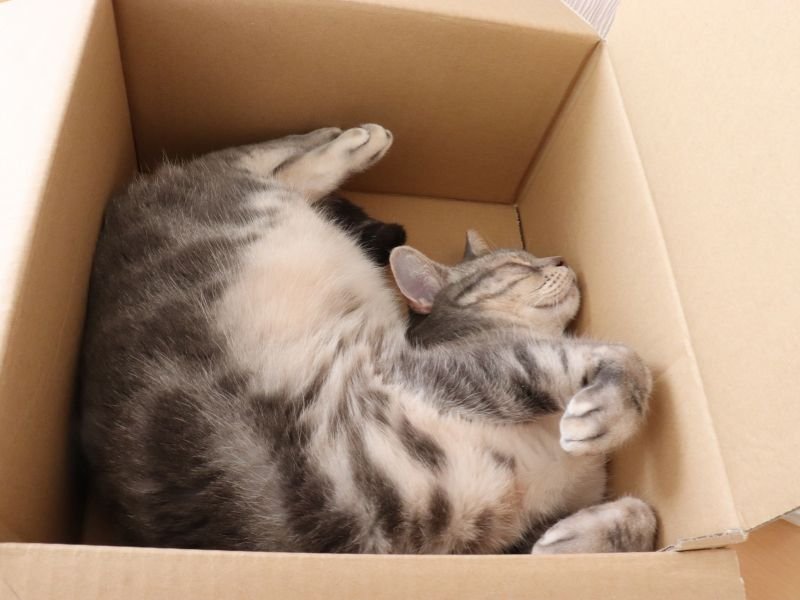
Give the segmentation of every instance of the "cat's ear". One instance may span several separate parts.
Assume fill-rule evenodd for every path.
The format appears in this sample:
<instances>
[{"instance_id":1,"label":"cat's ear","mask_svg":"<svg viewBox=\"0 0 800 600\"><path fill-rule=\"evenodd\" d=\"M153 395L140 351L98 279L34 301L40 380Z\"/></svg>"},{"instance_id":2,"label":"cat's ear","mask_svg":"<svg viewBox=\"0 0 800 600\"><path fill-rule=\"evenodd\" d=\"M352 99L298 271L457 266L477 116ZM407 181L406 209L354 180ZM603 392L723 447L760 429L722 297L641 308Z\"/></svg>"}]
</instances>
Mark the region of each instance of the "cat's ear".
<instances>
[{"instance_id":1,"label":"cat's ear","mask_svg":"<svg viewBox=\"0 0 800 600\"><path fill-rule=\"evenodd\" d=\"M393 249L390 256L391 269L398 287L413 311L423 314L431 313L434 299L441 289L446 285L447 277L447 268L429 258L417 250L409 246L400 246Z\"/></svg>"},{"instance_id":2,"label":"cat's ear","mask_svg":"<svg viewBox=\"0 0 800 600\"><path fill-rule=\"evenodd\" d=\"M466 235L466 242L464 254L464 260L470 260L482 256L492 251L487 241L474 229L468 229Z\"/></svg>"}]
</instances>

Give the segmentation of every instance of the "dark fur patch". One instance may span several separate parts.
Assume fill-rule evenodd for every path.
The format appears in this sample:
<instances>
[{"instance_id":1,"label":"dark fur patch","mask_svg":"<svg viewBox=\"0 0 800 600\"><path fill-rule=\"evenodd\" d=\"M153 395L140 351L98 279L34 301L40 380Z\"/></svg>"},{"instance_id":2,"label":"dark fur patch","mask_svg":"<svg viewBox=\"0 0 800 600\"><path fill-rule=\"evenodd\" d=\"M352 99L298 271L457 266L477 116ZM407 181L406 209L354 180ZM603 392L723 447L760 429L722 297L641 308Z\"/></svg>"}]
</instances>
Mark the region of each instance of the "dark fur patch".
<instances>
[{"instance_id":1,"label":"dark fur patch","mask_svg":"<svg viewBox=\"0 0 800 600\"><path fill-rule=\"evenodd\" d=\"M328 375L330 371L330 365L322 365L319 369L310 383L300 396L303 406L307 406L317 400L321 391L327 380Z\"/></svg>"},{"instance_id":2,"label":"dark fur patch","mask_svg":"<svg viewBox=\"0 0 800 600\"><path fill-rule=\"evenodd\" d=\"M140 344L150 346L150 352L159 352L165 356L174 357L182 357L193 363L205 365L220 364L223 353L221 343L211 331L205 318L195 304L186 300L181 299L163 305L148 319L143 322L139 331L142 337Z\"/></svg>"},{"instance_id":3,"label":"dark fur patch","mask_svg":"<svg viewBox=\"0 0 800 600\"><path fill-rule=\"evenodd\" d=\"M422 347L428 347L443 344L453 340L462 339L482 331L491 330L493 325L489 320L482 317L480 313L465 315L463 309L449 306L445 303L434 304L432 313L428 315L422 315L409 311L409 320L406 337L412 344Z\"/></svg>"},{"instance_id":4,"label":"dark fur patch","mask_svg":"<svg viewBox=\"0 0 800 600\"><path fill-rule=\"evenodd\" d=\"M288 518L288 524L301 542L304 550L310 552L358 552L359 548L356 541L360 525L354 516L333 506L332 500L333 490L331 482L313 465L307 454L311 433L298 413L299 407L286 398L255 395L251 402L256 427L262 432L263 438L269 442L279 466L279 471L283 479L283 505Z\"/></svg>"},{"instance_id":5,"label":"dark fur patch","mask_svg":"<svg viewBox=\"0 0 800 600\"><path fill-rule=\"evenodd\" d=\"M559 346L559 356L564 374L569 374L569 359L566 350L563 346Z\"/></svg>"},{"instance_id":6,"label":"dark fur patch","mask_svg":"<svg viewBox=\"0 0 800 600\"><path fill-rule=\"evenodd\" d=\"M249 379L245 373L238 371L227 371L218 378L215 385L218 390L231 397L242 397L246 392Z\"/></svg>"},{"instance_id":7,"label":"dark fur patch","mask_svg":"<svg viewBox=\"0 0 800 600\"><path fill-rule=\"evenodd\" d=\"M529 526L518 539L514 543L503 550L503 554L530 554L533 547L538 540L548 529L567 514L564 514L558 517L553 517L542 520Z\"/></svg>"},{"instance_id":8,"label":"dark fur patch","mask_svg":"<svg viewBox=\"0 0 800 600\"><path fill-rule=\"evenodd\" d=\"M485 280L493 278L496 274L496 270L486 270L477 272L465 282L459 291L454 296L452 300L456 303L459 304L464 297L479 287Z\"/></svg>"},{"instance_id":9,"label":"dark fur patch","mask_svg":"<svg viewBox=\"0 0 800 600\"><path fill-rule=\"evenodd\" d=\"M606 536L607 540L612 552L624 552L629 551L635 547L634 543L634 539L630 531L622 524L616 523L607 531Z\"/></svg>"},{"instance_id":10,"label":"dark fur patch","mask_svg":"<svg viewBox=\"0 0 800 600\"><path fill-rule=\"evenodd\" d=\"M407 540L408 540L408 552L418 553L422 551L427 537L423 522L417 517L412 517L408 522L407 526L408 530Z\"/></svg>"},{"instance_id":11,"label":"dark fur patch","mask_svg":"<svg viewBox=\"0 0 800 600\"><path fill-rule=\"evenodd\" d=\"M514 348L514 356L522 369L521 373L513 373L510 378L512 389L516 396L528 409L534 415L546 415L559 411L558 403L552 395L545 391L541 381L546 375L539 367L533 353L523 346L519 345Z\"/></svg>"},{"instance_id":12,"label":"dark fur patch","mask_svg":"<svg viewBox=\"0 0 800 600\"><path fill-rule=\"evenodd\" d=\"M446 455L440 446L426 433L418 429L411 424L406 417L403 417L400 424L399 435L404 447L409 454L418 461L427 467L436 471L440 471L446 459Z\"/></svg>"},{"instance_id":13,"label":"dark fur patch","mask_svg":"<svg viewBox=\"0 0 800 600\"><path fill-rule=\"evenodd\" d=\"M148 540L157 540L166 545L185 548L218 548L249 549L249 536L240 526L244 520L233 489L223 472L211 466L206 459L210 430L197 405L197 401L185 392L175 390L160 395L152 401L145 452L144 469L140 476L142 485L150 491L140 497L140 504L134 509L145 517L138 526L146 525Z\"/></svg>"},{"instance_id":14,"label":"dark fur patch","mask_svg":"<svg viewBox=\"0 0 800 600\"><path fill-rule=\"evenodd\" d=\"M486 300L502 296L519 283L529 277L535 269L533 267L516 263L504 263L492 269L487 268L472 275L463 286L452 298L452 302L464 308L474 306ZM481 287L488 280L512 277L510 271L515 271L519 274L509 281L505 282L499 290L482 294L467 304L462 301L465 296Z\"/></svg>"},{"instance_id":15,"label":"dark fur patch","mask_svg":"<svg viewBox=\"0 0 800 600\"><path fill-rule=\"evenodd\" d=\"M435 486L432 492L429 503L429 512L428 531L431 536L437 536L444 532L451 522L452 514L452 508L451 503L444 489L440 486Z\"/></svg>"},{"instance_id":16,"label":"dark fur patch","mask_svg":"<svg viewBox=\"0 0 800 600\"><path fill-rule=\"evenodd\" d=\"M636 381L625 373L623 369L607 362L601 362L592 380L592 385L600 386L620 386L624 389L628 389L627 397L633 405L638 413L642 414L644 409L643 404L645 397L644 390L640 389Z\"/></svg>"},{"instance_id":17,"label":"dark fur patch","mask_svg":"<svg viewBox=\"0 0 800 600\"><path fill-rule=\"evenodd\" d=\"M473 528L474 532L472 537L464 544L463 553L470 554L481 551L487 544L488 538L491 533L495 517L494 512L488 508L481 511L475 518L473 522Z\"/></svg>"},{"instance_id":18,"label":"dark fur patch","mask_svg":"<svg viewBox=\"0 0 800 600\"><path fill-rule=\"evenodd\" d=\"M495 450L491 450L490 455L497 465L503 468L513 472L516 468L516 461L515 457Z\"/></svg>"},{"instance_id":19,"label":"dark fur patch","mask_svg":"<svg viewBox=\"0 0 800 600\"><path fill-rule=\"evenodd\" d=\"M344 197L332 194L316 203L315 208L339 227L353 237L368 257L375 263L381 266L387 266L391 250L404 244L406 240L406 232L402 225L385 223L370 217L364 210Z\"/></svg>"},{"instance_id":20,"label":"dark fur patch","mask_svg":"<svg viewBox=\"0 0 800 600\"><path fill-rule=\"evenodd\" d=\"M368 415L377 422L386 427L390 425L387 413L389 406L389 395L381 389L367 389L364 396L365 409Z\"/></svg>"},{"instance_id":21,"label":"dark fur patch","mask_svg":"<svg viewBox=\"0 0 800 600\"><path fill-rule=\"evenodd\" d=\"M376 511L378 524L387 538L395 541L401 538L403 534L404 514L401 498L398 492L389 480L368 457L362 440L354 435L350 437L351 457L353 461L353 473L356 484Z\"/></svg>"},{"instance_id":22,"label":"dark fur patch","mask_svg":"<svg viewBox=\"0 0 800 600\"><path fill-rule=\"evenodd\" d=\"M471 302L461 304L461 306L465 308L474 306L487 300L498 298L506 294L514 287L529 277L529 274L516 277L510 281L506 282L501 288L492 292L488 292L481 295Z\"/></svg>"}]
</instances>

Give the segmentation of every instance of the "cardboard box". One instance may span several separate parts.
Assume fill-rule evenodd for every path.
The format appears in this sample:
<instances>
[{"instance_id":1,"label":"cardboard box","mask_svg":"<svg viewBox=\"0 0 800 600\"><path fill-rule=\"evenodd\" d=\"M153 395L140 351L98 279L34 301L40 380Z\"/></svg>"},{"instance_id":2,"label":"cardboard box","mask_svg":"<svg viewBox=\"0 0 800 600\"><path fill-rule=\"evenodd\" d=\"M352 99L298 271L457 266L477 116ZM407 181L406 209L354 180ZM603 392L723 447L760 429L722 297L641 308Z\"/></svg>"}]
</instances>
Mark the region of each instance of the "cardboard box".
<instances>
[{"instance_id":1,"label":"cardboard box","mask_svg":"<svg viewBox=\"0 0 800 600\"><path fill-rule=\"evenodd\" d=\"M0 247L0 598L165 598L278 597L341 598L486 597L743 598L735 553L714 548L742 541L750 530L800 505L800 404L797 400L800 312L798 300L800 151L800 37L790 4L754 8L721 0L624 3L606 42L559 0L241 0L225 3L208 0L31 0L0 3L0 69L3 78L0 154L3 231ZM585 295L579 331L632 344L645 358L657 377L652 417L645 432L613 460L613 488L642 496L658 507L661 546L698 552L541 557L410 557L259 554L116 548L81 545L81 514L69 452L69 419L90 262L105 200L136 169L160 160L328 125L348 125L376 121L395 132L395 147L382 164L351 182L352 196L376 216L405 222L411 243L446 262L458 259L466 226L476 226L498 245L525 246L538 255L561 254L577 269ZM103 540L100 520L90 514L91 540Z\"/></svg>"}]
</instances>

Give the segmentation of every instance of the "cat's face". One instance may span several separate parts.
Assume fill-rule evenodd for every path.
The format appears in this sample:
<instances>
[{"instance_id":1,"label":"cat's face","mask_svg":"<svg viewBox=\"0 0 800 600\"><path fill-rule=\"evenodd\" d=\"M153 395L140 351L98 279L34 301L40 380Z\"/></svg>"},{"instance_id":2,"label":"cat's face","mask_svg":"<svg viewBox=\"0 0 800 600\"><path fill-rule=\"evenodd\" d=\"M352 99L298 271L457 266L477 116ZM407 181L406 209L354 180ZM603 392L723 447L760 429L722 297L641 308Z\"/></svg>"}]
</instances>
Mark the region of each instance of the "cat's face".
<instances>
[{"instance_id":1,"label":"cat's face","mask_svg":"<svg viewBox=\"0 0 800 600\"><path fill-rule=\"evenodd\" d=\"M446 303L452 307L476 310L493 318L527 325L543 332L561 333L577 312L580 302L580 295L575 274L560 257L538 258L524 251L500 250L466 260L450 269L449 282L435 299L435 303Z\"/></svg>"},{"instance_id":2,"label":"cat's face","mask_svg":"<svg viewBox=\"0 0 800 600\"><path fill-rule=\"evenodd\" d=\"M545 335L560 335L577 313L580 303L580 295L575 274L560 257L538 258L527 252L519 250L503 250L491 251L483 239L474 231L469 231L465 259L457 265L450 267L439 264L412 248L405 246L395 249L391 257L392 269L399 287L414 312L430 315L426 327L437 321L436 326L441 331L443 326L459 331L482 329L505 325L530 327Z\"/></svg>"}]
</instances>

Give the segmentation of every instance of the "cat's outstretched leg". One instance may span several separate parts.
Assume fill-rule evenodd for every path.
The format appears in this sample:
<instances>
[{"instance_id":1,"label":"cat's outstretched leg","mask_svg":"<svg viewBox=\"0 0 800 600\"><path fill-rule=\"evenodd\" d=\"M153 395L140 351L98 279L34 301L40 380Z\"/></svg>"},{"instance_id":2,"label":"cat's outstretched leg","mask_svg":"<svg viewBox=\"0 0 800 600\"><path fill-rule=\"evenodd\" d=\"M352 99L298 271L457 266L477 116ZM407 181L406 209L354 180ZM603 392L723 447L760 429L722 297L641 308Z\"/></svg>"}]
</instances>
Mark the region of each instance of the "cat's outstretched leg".
<instances>
[{"instance_id":1,"label":"cat's outstretched leg","mask_svg":"<svg viewBox=\"0 0 800 600\"><path fill-rule=\"evenodd\" d=\"M547 415L563 411L560 427L562 450L573 455L607 455L630 439L644 423L652 384L650 372L640 358L626 346L579 340L547 341L534 336L527 340L521 340L515 336L507 339L494 335L453 342L455 351L443 352L441 346L417 347L405 353L397 366L408 380L417 382L431 401L460 413L502 423L520 423L533 421Z\"/></svg>"},{"instance_id":2,"label":"cat's outstretched leg","mask_svg":"<svg viewBox=\"0 0 800 600\"><path fill-rule=\"evenodd\" d=\"M312 201L316 201L336 189L347 178L354 173L364 170L378 161L388 150L392 142L392 134L381 126L373 124L367 124L356 128L348 129L331 141L287 160L275 169L274 177L285 184L301 191Z\"/></svg>"},{"instance_id":3,"label":"cat's outstretched leg","mask_svg":"<svg viewBox=\"0 0 800 600\"><path fill-rule=\"evenodd\" d=\"M328 127L315 130L305 134L290 135L285 137L260 143L239 147L234 150L240 157L239 162L240 166L254 174L261 177L271 177L277 168L293 158L306 153L335 139L341 135L342 129L335 127Z\"/></svg>"},{"instance_id":4,"label":"cat's outstretched leg","mask_svg":"<svg viewBox=\"0 0 800 600\"><path fill-rule=\"evenodd\" d=\"M625 497L618 500L585 508L559 521L548 529L533 547L532 554L602 553L617 552L639 552L652 551L655 546L655 538L657 523L654 512L650 506L640 499L629 497Z\"/></svg>"},{"instance_id":5,"label":"cat's outstretched leg","mask_svg":"<svg viewBox=\"0 0 800 600\"><path fill-rule=\"evenodd\" d=\"M372 123L343 131L337 128L324 128L302 135L294 135L264 143L241 147L236 149L240 156L238 165L257 176L277 179L282 183L303 192L313 203L336 189L349 176L367 168L379 160L392 144L392 133L380 126Z\"/></svg>"}]
</instances>

